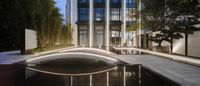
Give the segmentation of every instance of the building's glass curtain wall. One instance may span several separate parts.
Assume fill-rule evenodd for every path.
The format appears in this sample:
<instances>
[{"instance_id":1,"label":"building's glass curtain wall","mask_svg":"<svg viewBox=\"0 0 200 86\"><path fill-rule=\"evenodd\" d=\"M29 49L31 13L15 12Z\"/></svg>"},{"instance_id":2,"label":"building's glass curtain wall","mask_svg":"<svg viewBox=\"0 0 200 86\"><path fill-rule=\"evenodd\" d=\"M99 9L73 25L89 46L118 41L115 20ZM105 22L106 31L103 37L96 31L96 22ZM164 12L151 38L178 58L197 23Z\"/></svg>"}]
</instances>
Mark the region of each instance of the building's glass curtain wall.
<instances>
[{"instance_id":1,"label":"building's glass curtain wall","mask_svg":"<svg viewBox=\"0 0 200 86\"><path fill-rule=\"evenodd\" d=\"M94 21L104 21L105 19L105 8L95 8L94 11Z\"/></svg>"},{"instance_id":2,"label":"building's glass curtain wall","mask_svg":"<svg viewBox=\"0 0 200 86\"><path fill-rule=\"evenodd\" d=\"M94 8L93 19L94 17L93 21L94 19L93 26L93 33L94 31L93 36L93 47L102 48L104 48L105 44L104 41L105 43L105 17L106 17L105 13L106 15L105 10L106 10L105 7L105 0L94 0L94 2L93 0L94 4L93 2L94 6L93 10Z\"/></svg>"},{"instance_id":3,"label":"building's glass curtain wall","mask_svg":"<svg viewBox=\"0 0 200 86\"><path fill-rule=\"evenodd\" d=\"M79 8L79 21L88 21L89 17L88 18L89 9L87 8Z\"/></svg>"},{"instance_id":4,"label":"building's glass curtain wall","mask_svg":"<svg viewBox=\"0 0 200 86\"><path fill-rule=\"evenodd\" d=\"M94 35L95 33L94 38L94 47L96 47L103 48L104 44L104 33L105 29L104 31L104 26L100 25L97 25L95 26Z\"/></svg>"},{"instance_id":5,"label":"building's glass curtain wall","mask_svg":"<svg viewBox=\"0 0 200 86\"><path fill-rule=\"evenodd\" d=\"M134 25L132 24L137 22L137 21L136 17L138 13L137 12L137 5L136 0L126 0L126 14L125 12L126 16L126 25L127 29L126 36L126 41L125 39L126 46L133 46L134 43L133 34L134 36L133 31L130 30L130 28L127 28L132 25Z\"/></svg>"},{"instance_id":6,"label":"building's glass curtain wall","mask_svg":"<svg viewBox=\"0 0 200 86\"><path fill-rule=\"evenodd\" d=\"M110 16L110 20L113 21L120 21L120 18L121 8L113 8L109 9L111 10Z\"/></svg>"},{"instance_id":7,"label":"building's glass curtain wall","mask_svg":"<svg viewBox=\"0 0 200 86\"><path fill-rule=\"evenodd\" d=\"M88 3L88 0L79 0L79 3Z\"/></svg>"},{"instance_id":8,"label":"building's glass curtain wall","mask_svg":"<svg viewBox=\"0 0 200 86\"><path fill-rule=\"evenodd\" d=\"M89 0L78 0L78 7L77 11L78 15L77 18L78 16L78 23L77 21L78 27L78 44L79 46L83 46L85 47L89 46L89 26L87 22L89 21Z\"/></svg>"},{"instance_id":9,"label":"building's glass curtain wall","mask_svg":"<svg viewBox=\"0 0 200 86\"><path fill-rule=\"evenodd\" d=\"M110 46L120 46L121 44L121 32L122 18L121 20L122 16L122 0L110 0L110 23L111 21L110 28Z\"/></svg>"},{"instance_id":10,"label":"building's glass curtain wall","mask_svg":"<svg viewBox=\"0 0 200 86\"><path fill-rule=\"evenodd\" d=\"M127 24L129 24L136 21L136 18L132 15L136 15L137 8L136 7L136 1L134 0L127 0L126 3L126 12L127 16L126 14L127 18L126 17L127 21Z\"/></svg>"},{"instance_id":11,"label":"building's glass curtain wall","mask_svg":"<svg viewBox=\"0 0 200 86\"><path fill-rule=\"evenodd\" d=\"M111 30L109 31L111 31L110 35L111 39L110 37L111 42L111 46L119 46L121 41L121 30L120 25L113 25L112 27L111 25Z\"/></svg>"},{"instance_id":12,"label":"building's glass curtain wall","mask_svg":"<svg viewBox=\"0 0 200 86\"><path fill-rule=\"evenodd\" d=\"M94 0L95 3L105 3L105 0Z\"/></svg>"},{"instance_id":13,"label":"building's glass curtain wall","mask_svg":"<svg viewBox=\"0 0 200 86\"><path fill-rule=\"evenodd\" d=\"M110 1L102 0L78 0L78 7L77 11L78 15L78 19L77 23L78 29L78 45L81 46L89 46L101 48L105 48L111 46L120 46L121 44L122 36L122 32L121 32L123 28L122 29L123 21L122 23L123 17L122 18L123 13L123 9L122 7L124 3L123 2L125 1L121 0L108 0ZM106 34L109 36L107 41L109 41L110 42L106 43ZM106 21L106 18L109 22L109 24L107 27L105 19ZM92 25L90 28L89 25L92 21ZM106 6L107 4L109 4L107 9ZM92 3L92 9L90 9L91 5ZM91 38L91 40L89 36L93 36ZM92 40L92 44L90 45L90 43ZM92 17L91 21L90 18L88 17ZM88 32L92 31L92 33L90 33ZM109 10L109 11L106 10L110 9Z\"/></svg>"},{"instance_id":14,"label":"building's glass curtain wall","mask_svg":"<svg viewBox=\"0 0 200 86\"><path fill-rule=\"evenodd\" d=\"M80 25L79 28L79 45L82 46L89 46L89 33L88 35L89 30L88 26L84 25Z\"/></svg>"}]
</instances>

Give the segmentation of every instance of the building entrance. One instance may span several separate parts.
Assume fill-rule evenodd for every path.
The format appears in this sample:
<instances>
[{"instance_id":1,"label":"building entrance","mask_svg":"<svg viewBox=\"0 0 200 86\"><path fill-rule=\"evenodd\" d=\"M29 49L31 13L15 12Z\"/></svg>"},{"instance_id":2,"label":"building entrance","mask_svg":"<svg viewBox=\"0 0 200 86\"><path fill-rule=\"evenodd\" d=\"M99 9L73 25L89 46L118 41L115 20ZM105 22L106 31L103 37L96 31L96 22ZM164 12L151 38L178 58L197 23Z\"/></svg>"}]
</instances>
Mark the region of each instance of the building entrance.
<instances>
[{"instance_id":1,"label":"building entrance","mask_svg":"<svg viewBox=\"0 0 200 86\"><path fill-rule=\"evenodd\" d=\"M120 39L121 34L121 30L120 26L111 26L111 31L110 35L111 39L110 37L111 41L111 45L114 46L119 46L121 43L121 37Z\"/></svg>"},{"instance_id":2,"label":"building entrance","mask_svg":"<svg viewBox=\"0 0 200 86\"><path fill-rule=\"evenodd\" d=\"M94 46L97 47L102 48L104 45L104 26L95 26L94 37Z\"/></svg>"},{"instance_id":3,"label":"building entrance","mask_svg":"<svg viewBox=\"0 0 200 86\"><path fill-rule=\"evenodd\" d=\"M88 37L89 39L88 34L88 27L86 26L80 26L79 29L79 45L82 46L88 46L89 44L89 40Z\"/></svg>"}]
</instances>

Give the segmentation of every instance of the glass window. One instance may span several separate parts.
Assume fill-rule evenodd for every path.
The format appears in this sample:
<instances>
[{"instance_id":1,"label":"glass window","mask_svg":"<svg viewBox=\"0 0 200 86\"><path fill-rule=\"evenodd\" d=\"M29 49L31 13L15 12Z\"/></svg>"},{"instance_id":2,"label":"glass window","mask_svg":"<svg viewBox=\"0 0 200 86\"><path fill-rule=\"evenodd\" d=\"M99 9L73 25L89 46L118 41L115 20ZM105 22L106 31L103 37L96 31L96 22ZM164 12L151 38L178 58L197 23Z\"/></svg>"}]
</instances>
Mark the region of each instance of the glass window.
<instances>
[{"instance_id":1,"label":"glass window","mask_svg":"<svg viewBox=\"0 0 200 86\"><path fill-rule=\"evenodd\" d=\"M84 46L82 45L87 46L88 44L88 27L86 26L80 26L79 29L79 45Z\"/></svg>"},{"instance_id":2,"label":"glass window","mask_svg":"<svg viewBox=\"0 0 200 86\"><path fill-rule=\"evenodd\" d=\"M105 0L94 0L95 3L105 3Z\"/></svg>"},{"instance_id":3,"label":"glass window","mask_svg":"<svg viewBox=\"0 0 200 86\"><path fill-rule=\"evenodd\" d=\"M94 20L97 21L103 21L105 17L104 14L105 16L104 11L105 11L104 8L95 8L94 11Z\"/></svg>"},{"instance_id":4,"label":"glass window","mask_svg":"<svg viewBox=\"0 0 200 86\"><path fill-rule=\"evenodd\" d=\"M111 3L120 3L121 0L111 0Z\"/></svg>"},{"instance_id":5,"label":"glass window","mask_svg":"<svg viewBox=\"0 0 200 86\"><path fill-rule=\"evenodd\" d=\"M111 16L110 17L112 21L120 21L120 8L111 8Z\"/></svg>"},{"instance_id":6,"label":"glass window","mask_svg":"<svg viewBox=\"0 0 200 86\"><path fill-rule=\"evenodd\" d=\"M126 5L127 8L134 8L135 6L135 0L127 0Z\"/></svg>"},{"instance_id":7,"label":"glass window","mask_svg":"<svg viewBox=\"0 0 200 86\"><path fill-rule=\"evenodd\" d=\"M88 3L88 0L79 0L79 3Z\"/></svg>"},{"instance_id":8,"label":"glass window","mask_svg":"<svg viewBox=\"0 0 200 86\"><path fill-rule=\"evenodd\" d=\"M89 12L88 8L79 8L79 20L82 21L87 21L88 19L88 14L89 16L88 12Z\"/></svg>"},{"instance_id":9,"label":"glass window","mask_svg":"<svg viewBox=\"0 0 200 86\"><path fill-rule=\"evenodd\" d=\"M111 30L109 31L111 31L110 35L111 39L111 45L115 46L116 45L120 45L121 40L120 35L121 37L120 26L116 26L118 25L114 26L111 26Z\"/></svg>"}]
</instances>

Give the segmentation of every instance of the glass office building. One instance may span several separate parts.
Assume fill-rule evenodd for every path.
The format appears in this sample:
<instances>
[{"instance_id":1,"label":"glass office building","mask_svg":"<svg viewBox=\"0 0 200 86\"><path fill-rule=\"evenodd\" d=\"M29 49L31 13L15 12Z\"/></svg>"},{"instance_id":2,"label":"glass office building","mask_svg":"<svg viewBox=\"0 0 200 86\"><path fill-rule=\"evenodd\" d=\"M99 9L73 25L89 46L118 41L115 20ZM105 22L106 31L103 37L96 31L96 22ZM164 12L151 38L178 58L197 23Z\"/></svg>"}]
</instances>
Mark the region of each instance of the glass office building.
<instances>
[{"instance_id":1,"label":"glass office building","mask_svg":"<svg viewBox=\"0 0 200 86\"><path fill-rule=\"evenodd\" d=\"M123 46L126 40L126 30L127 22L132 20L130 20L127 16L126 18L128 10L133 9L136 7L135 0L67 0L67 6L66 4L67 10L67 23L71 24L71 25L73 29L73 44L77 46L84 47L95 47L99 48L108 49L112 46Z\"/></svg>"}]
</instances>

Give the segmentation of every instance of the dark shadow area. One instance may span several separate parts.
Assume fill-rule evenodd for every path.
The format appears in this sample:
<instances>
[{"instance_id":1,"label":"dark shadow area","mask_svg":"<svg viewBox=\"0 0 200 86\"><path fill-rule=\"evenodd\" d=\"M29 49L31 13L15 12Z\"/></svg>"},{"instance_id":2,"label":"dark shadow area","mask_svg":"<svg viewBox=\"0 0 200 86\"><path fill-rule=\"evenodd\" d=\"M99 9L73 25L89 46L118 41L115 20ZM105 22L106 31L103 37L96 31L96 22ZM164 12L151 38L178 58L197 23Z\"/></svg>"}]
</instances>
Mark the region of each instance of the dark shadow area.
<instances>
[{"instance_id":1,"label":"dark shadow area","mask_svg":"<svg viewBox=\"0 0 200 86\"><path fill-rule=\"evenodd\" d=\"M19 64L16 64L12 65L0 65L0 86L25 86L25 65Z\"/></svg>"}]
</instances>

